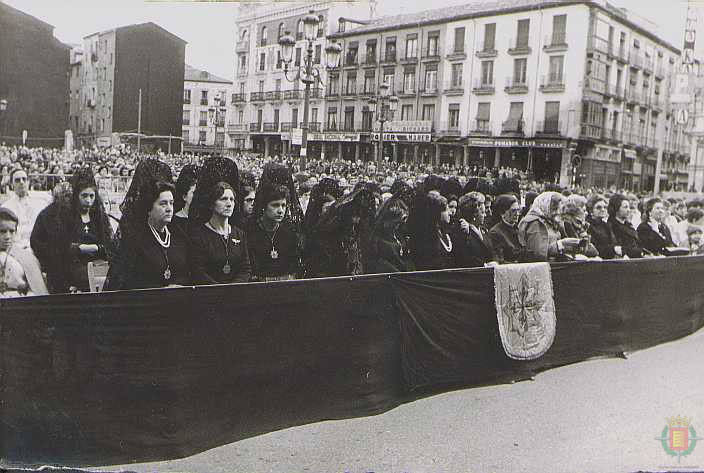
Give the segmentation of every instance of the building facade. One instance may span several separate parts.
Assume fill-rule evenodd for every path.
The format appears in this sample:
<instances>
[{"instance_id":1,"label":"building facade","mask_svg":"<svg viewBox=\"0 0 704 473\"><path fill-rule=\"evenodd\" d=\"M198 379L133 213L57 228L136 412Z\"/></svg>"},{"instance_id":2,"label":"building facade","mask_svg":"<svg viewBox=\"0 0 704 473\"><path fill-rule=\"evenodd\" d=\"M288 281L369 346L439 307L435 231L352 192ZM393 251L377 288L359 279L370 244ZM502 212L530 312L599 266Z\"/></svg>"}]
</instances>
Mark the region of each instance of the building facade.
<instances>
[{"instance_id":1,"label":"building facade","mask_svg":"<svg viewBox=\"0 0 704 473\"><path fill-rule=\"evenodd\" d=\"M287 77L293 79L306 54L306 42L303 36L303 18L311 9L320 20L312 50L313 61L321 73L322 81L312 86L310 98L308 155L315 157L323 154L323 143L328 137L323 132L325 105L324 89L328 79L324 54L328 35L338 30L339 19L347 17L362 20L369 17L369 6L361 2L340 2L322 1L293 7L250 7L241 10L236 26L235 63L235 77L230 103L232 108L227 124L228 139L237 147L241 146L263 152L269 155L291 153L297 155L300 146L292 144L292 131L300 125L304 111L304 86L300 81L290 82L286 77L284 64L281 59L278 39L288 31L296 38L293 60Z\"/></svg>"},{"instance_id":2,"label":"building facade","mask_svg":"<svg viewBox=\"0 0 704 473\"><path fill-rule=\"evenodd\" d=\"M79 106L77 116L71 125L78 144L106 146L116 141L118 134L137 133L139 127L145 141L160 147L170 136L181 137L182 102L184 78L185 42L154 23L144 23L93 34L84 38L83 53L80 63L73 66L72 74L80 74ZM141 124L139 106L141 89Z\"/></svg>"},{"instance_id":3,"label":"building facade","mask_svg":"<svg viewBox=\"0 0 704 473\"><path fill-rule=\"evenodd\" d=\"M182 127L183 152L204 153L221 152L227 149L243 149L245 144L230 141L230 139L226 139L226 118L229 114L232 82L209 73L187 65L185 66Z\"/></svg>"},{"instance_id":4,"label":"building facade","mask_svg":"<svg viewBox=\"0 0 704 473\"><path fill-rule=\"evenodd\" d=\"M28 143L45 146L62 146L64 142L64 133L67 128L69 112L69 46L62 43L54 37L53 26L0 2L0 100L7 100L7 109L0 113L0 135L4 136L0 141L21 143L23 131L27 131Z\"/></svg>"},{"instance_id":5,"label":"building facade","mask_svg":"<svg viewBox=\"0 0 704 473\"><path fill-rule=\"evenodd\" d=\"M353 147L343 142L331 145L344 158L371 157L376 136L368 99L384 80L399 99L394 122L387 124L385 157L402 162L495 167L509 166L530 171L537 180L639 190L653 189L659 154L663 181L686 186L689 138L675 122L669 102L671 78L679 59L679 51L632 20L625 12L604 2L515 0L511 2L483 3L386 18L330 35L343 46L343 62L333 73L326 91L325 130L360 133L360 142ZM582 157L575 169L573 155ZM407 132L416 125L416 133Z\"/></svg>"}]
</instances>

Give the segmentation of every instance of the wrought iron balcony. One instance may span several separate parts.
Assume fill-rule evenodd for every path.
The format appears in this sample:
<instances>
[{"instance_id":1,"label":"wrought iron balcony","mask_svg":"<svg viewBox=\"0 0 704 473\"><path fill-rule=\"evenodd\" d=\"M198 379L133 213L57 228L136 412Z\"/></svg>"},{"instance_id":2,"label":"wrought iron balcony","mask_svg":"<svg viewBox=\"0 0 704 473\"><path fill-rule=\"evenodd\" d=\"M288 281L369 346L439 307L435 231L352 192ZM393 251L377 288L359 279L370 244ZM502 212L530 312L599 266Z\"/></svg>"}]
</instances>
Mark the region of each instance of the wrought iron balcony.
<instances>
[{"instance_id":1,"label":"wrought iron balcony","mask_svg":"<svg viewBox=\"0 0 704 473\"><path fill-rule=\"evenodd\" d=\"M208 104L208 99L201 99L200 101L200 105L202 105L207 106Z\"/></svg>"},{"instance_id":2,"label":"wrought iron balcony","mask_svg":"<svg viewBox=\"0 0 704 473\"><path fill-rule=\"evenodd\" d=\"M320 132L321 128L321 123L319 122L309 122L308 125L308 130L311 131L316 132Z\"/></svg>"},{"instance_id":3,"label":"wrought iron balcony","mask_svg":"<svg viewBox=\"0 0 704 473\"><path fill-rule=\"evenodd\" d=\"M265 122L263 125L263 131L266 132L277 132L279 128L279 123L277 122Z\"/></svg>"},{"instance_id":4,"label":"wrought iron balcony","mask_svg":"<svg viewBox=\"0 0 704 473\"><path fill-rule=\"evenodd\" d=\"M564 78L562 74L549 74L542 77L542 82L540 86L540 90L545 93L556 92L565 92L565 87Z\"/></svg>"},{"instance_id":5,"label":"wrought iron balcony","mask_svg":"<svg viewBox=\"0 0 704 473\"><path fill-rule=\"evenodd\" d=\"M281 125L281 132L287 132L291 131L291 129L296 127L297 124L294 122L282 122Z\"/></svg>"},{"instance_id":6,"label":"wrought iron balcony","mask_svg":"<svg viewBox=\"0 0 704 473\"><path fill-rule=\"evenodd\" d=\"M250 45L249 40L241 40L236 43L236 52L245 52L249 51L249 47Z\"/></svg>"},{"instance_id":7,"label":"wrought iron balcony","mask_svg":"<svg viewBox=\"0 0 704 473\"><path fill-rule=\"evenodd\" d=\"M459 125L459 121L455 122L441 122L438 127L437 134L445 136L461 136L461 133Z\"/></svg>"},{"instance_id":8,"label":"wrought iron balcony","mask_svg":"<svg viewBox=\"0 0 704 473\"><path fill-rule=\"evenodd\" d=\"M267 92L266 93L266 100L270 101L274 101L281 100L282 98L282 92L280 91L269 91Z\"/></svg>"},{"instance_id":9,"label":"wrought iron balcony","mask_svg":"<svg viewBox=\"0 0 704 473\"><path fill-rule=\"evenodd\" d=\"M536 132L537 135L561 136L561 124L559 120L551 119L542 122L538 122Z\"/></svg>"},{"instance_id":10,"label":"wrought iron balcony","mask_svg":"<svg viewBox=\"0 0 704 473\"><path fill-rule=\"evenodd\" d=\"M235 93L237 94L232 94L232 99L231 103L234 104L244 102L246 101L246 94L242 93Z\"/></svg>"},{"instance_id":11,"label":"wrought iron balcony","mask_svg":"<svg viewBox=\"0 0 704 473\"><path fill-rule=\"evenodd\" d=\"M471 124L470 134L481 135L492 135L493 131L492 130L492 124L490 120L484 119L474 119Z\"/></svg>"},{"instance_id":12,"label":"wrought iron balcony","mask_svg":"<svg viewBox=\"0 0 704 473\"><path fill-rule=\"evenodd\" d=\"M490 95L495 93L495 86L493 81L489 82L485 82L478 78L476 78L474 84L473 93L476 95Z\"/></svg>"},{"instance_id":13,"label":"wrought iron balcony","mask_svg":"<svg viewBox=\"0 0 704 473\"><path fill-rule=\"evenodd\" d=\"M505 92L512 94L524 94L528 92L529 88L527 78L523 80L512 77L507 77L506 80Z\"/></svg>"},{"instance_id":14,"label":"wrought iron balcony","mask_svg":"<svg viewBox=\"0 0 704 473\"><path fill-rule=\"evenodd\" d=\"M382 58L381 61L382 64L387 63L396 63L397 61L397 55L395 51L392 53L387 52Z\"/></svg>"},{"instance_id":15,"label":"wrought iron balcony","mask_svg":"<svg viewBox=\"0 0 704 473\"><path fill-rule=\"evenodd\" d=\"M580 137L584 139L601 140L602 136L602 127L597 125L589 124L581 124Z\"/></svg>"},{"instance_id":16,"label":"wrought iron balcony","mask_svg":"<svg viewBox=\"0 0 704 473\"><path fill-rule=\"evenodd\" d=\"M565 51L569 48L566 42L566 32L553 32L553 34L546 36L543 48L545 52L552 52Z\"/></svg>"},{"instance_id":17,"label":"wrought iron balcony","mask_svg":"<svg viewBox=\"0 0 704 473\"><path fill-rule=\"evenodd\" d=\"M284 99L289 100L298 100L302 98L303 96L302 91L298 90L287 90L289 91L284 91Z\"/></svg>"},{"instance_id":18,"label":"wrought iron balcony","mask_svg":"<svg viewBox=\"0 0 704 473\"><path fill-rule=\"evenodd\" d=\"M241 123L239 124L230 124L227 126L227 130L231 132L242 132L247 131L248 127L246 123Z\"/></svg>"},{"instance_id":19,"label":"wrought iron balcony","mask_svg":"<svg viewBox=\"0 0 704 473\"><path fill-rule=\"evenodd\" d=\"M336 123L329 123L325 125L325 131L338 131L338 127Z\"/></svg>"},{"instance_id":20,"label":"wrought iron balcony","mask_svg":"<svg viewBox=\"0 0 704 473\"><path fill-rule=\"evenodd\" d=\"M511 45L508 50L509 55L526 55L530 54L532 50L529 44L529 38L522 38L518 39L511 39L510 44Z\"/></svg>"},{"instance_id":21,"label":"wrought iron balcony","mask_svg":"<svg viewBox=\"0 0 704 473\"><path fill-rule=\"evenodd\" d=\"M496 57L498 53L495 47L495 42L489 43L481 43L475 53L476 57L481 58L491 58Z\"/></svg>"},{"instance_id":22,"label":"wrought iron balcony","mask_svg":"<svg viewBox=\"0 0 704 473\"><path fill-rule=\"evenodd\" d=\"M201 120L199 121L199 125L200 127L204 127L208 126L207 120Z\"/></svg>"},{"instance_id":23,"label":"wrought iron balcony","mask_svg":"<svg viewBox=\"0 0 704 473\"><path fill-rule=\"evenodd\" d=\"M444 89L444 93L448 95L459 94L464 94L464 82L460 79L461 80L457 80L446 81Z\"/></svg>"},{"instance_id":24,"label":"wrought iron balcony","mask_svg":"<svg viewBox=\"0 0 704 473\"><path fill-rule=\"evenodd\" d=\"M311 88L310 91L310 98L313 99L319 99L324 97L323 89L321 88Z\"/></svg>"},{"instance_id":25,"label":"wrought iron balcony","mask_svg":"<svg viewBox=\"0 0 704 473\"><path fill-rule=\"evenodd\" d=\"M502 122L502 134L517 134L524 135L525 123L523 119L510 119Z\"/></svg>"},{"instance_id":26,"label":"wrought iron balcony","mask_svg":"<svg viewBox=\"0 0 704 473\"><path fill-rule=\"evenodd\" d=\"M258 122L252 122L254 123L250 123L250 131L254 131L256 132L261 131L262 123Z\"/></svg>"},{"instance_id":27,"label":"wrought iron balcony","mask_svg":"<svg viewBox=\"0 0 704 473\"><path fill-rule=\"evenodd\" d=\"M250 95L250 101L254 102L259 101L264 101L265 99L265 93L263 92L251 92Z\"/></svg>"}]
</instances>

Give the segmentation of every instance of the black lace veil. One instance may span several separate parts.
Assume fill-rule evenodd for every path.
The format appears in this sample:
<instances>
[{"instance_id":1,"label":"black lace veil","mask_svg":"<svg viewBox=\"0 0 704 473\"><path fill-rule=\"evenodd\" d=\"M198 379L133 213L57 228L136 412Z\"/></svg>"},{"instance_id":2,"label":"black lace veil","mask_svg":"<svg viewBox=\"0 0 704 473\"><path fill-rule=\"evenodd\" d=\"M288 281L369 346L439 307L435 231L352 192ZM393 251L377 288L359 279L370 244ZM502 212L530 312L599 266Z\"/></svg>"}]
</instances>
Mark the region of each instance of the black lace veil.
<instances>
[{"instance_id":1,"label":"black lace veil","mask_svg":"<svg viewBox=\"0 0 704 473\"><path fill-rule=\"evenodd\" d=\"M228 158L219 156L208 159L201 167L193 198L189 212L189 223L196 224L201 224L209 220L212 215L212 209L208 200L208 196L211 189L219 182L224 182L230 185L235 192L240 193L241 191L238 167L234 161ZM241 214L241 209L237 203L235 209L229 223L235 226L240 226ZM238 204L241 199L238 194L235 199Z\"/></svg>"}]
</instances>

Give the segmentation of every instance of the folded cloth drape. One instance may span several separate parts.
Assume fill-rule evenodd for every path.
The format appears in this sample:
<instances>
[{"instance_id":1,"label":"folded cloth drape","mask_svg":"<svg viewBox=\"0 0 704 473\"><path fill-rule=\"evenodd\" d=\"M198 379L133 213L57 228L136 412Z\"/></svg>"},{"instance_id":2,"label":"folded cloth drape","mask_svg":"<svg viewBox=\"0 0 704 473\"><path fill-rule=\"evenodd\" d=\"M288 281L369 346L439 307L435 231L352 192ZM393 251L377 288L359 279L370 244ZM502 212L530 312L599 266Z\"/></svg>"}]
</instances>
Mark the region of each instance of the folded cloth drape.
<instances>
[{"instance_id":1,"label":"folded cloth drape","mask_svg":"<svg viewBox=\"0 0 704 473\"><path fill-rule=\"evenodd\" d=\"M551 346L555 337L556 319L554 297L550 265L546 262L537 263L500 265L494 268L495 299L500 338L507 357L517 360L531 360L541 357Z\"/></svg>"}]
</instances>

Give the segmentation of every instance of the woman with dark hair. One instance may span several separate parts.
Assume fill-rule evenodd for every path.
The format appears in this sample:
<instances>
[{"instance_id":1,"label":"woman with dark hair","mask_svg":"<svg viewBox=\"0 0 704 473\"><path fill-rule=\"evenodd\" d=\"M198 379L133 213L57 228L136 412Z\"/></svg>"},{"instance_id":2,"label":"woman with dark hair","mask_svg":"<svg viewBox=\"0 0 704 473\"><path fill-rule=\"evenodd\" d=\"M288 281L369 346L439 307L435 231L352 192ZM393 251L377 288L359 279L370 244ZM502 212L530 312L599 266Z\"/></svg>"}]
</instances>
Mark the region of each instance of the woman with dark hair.
<instances>
[{"instance_id":1,"label":"woman with dark hair","mask_svg":"<svg viewBox=\"0 0 704 473\"><path fill-rule=\"evenodd\" d=\"M580 241L580 238L562 238L561 229L559 222L560 209L564 198L559 192L543 192L534 201L527 215L519 222L518 233L519 241L525 249L524 262L552 261L565 259L565 255L576 252Z\"/></svg>"},{"instance_id":2,"label":"woman with dark hair","mask_svg":"<svg viewBox=\"0 0 704 473\"><path fill-rule=\"evenodd\" d=\"M525 193L524 201L524 205L522 209L519 217L519 221L527 215L533 203L539 194L538 192L530 191Z\"/></svg>"},{"instance_id":3,"label":"woman with dark hair","mask_svg":"<svg viewBox=\"0 0 704 473\"><path fill-rule=\"evenodd\" d=\"M241 193L242 197L241 207L242 211L242 219L243 225L252 217L254 208L254 204L256 196L255 188L251 186L247 185L242 185L242 189Z\"/></svg>"},{"instance_id":4,"label":"woman with dark hair","mask_svg":"<svg viewBox=\"0 0 704 473\"><path fill-rule=\"evenodd\" d=\"M315 262L309 261L315 257L318 249L317 243L312 238L312 234L317 228L318 223L321 218L343 194L343 192L337 180L332 178L322 178L320 182L314 185L311 191L309 201L306 210L303 229L302 262L304 271L303 276L309 277L306 272L310 268L315 267Z\"/></svg>"},{"instance_id":5,"label":"woman with dark hair","mask_svg":"<svg viewBox=\"0 0 704 473\"><path fill-rule=\"evenodd\" d=\"M625 196L621 194L614 194L609 200L607 209L609 214L608 225L613 233L616 245L621 247L623 254L631 258L641 258L643 255L643 249L639 240L637 231L630 222L631 210L629 199Z\"/></svg>"},{"instance_id":6,"label":"woman with dark hair","mask_svg":"<svg viewBox=\"0 0 704 473\"><path fill-rule=\"evenodd\" d=\"M307 260L306 273L307 277L327 277L364 274L364 254L366 250L362 245L368 241L368 236L364 234L370 228L373 217L372 211L374 204L374 198L370 190L365 188L355 191L334 203L321 217L311 232L307 240L306 250L311 257Z\"/></svg>"},{"instance_id":7,"label":"woman with dark hair","mask_svg":"<svg viewBox=\"0 0 704 473\"><path fill-rule=\"evenodd\" d=\"M668 227L665 223L666 213L663 202L660 198L655 197L648 200L645 205L643 215L643 221L637 228L638 237L644 249L655 255L669 255L667 248L675 246L672 239L671 233Z\"/></svg>"},{"instance_id":8,"label":"woman with dark hair","mask_svg":"<svg viewBox=\"0 0 704 473\"><path fill-rule=\"evenodd\" d=\"M174 208L176 212L170 225L171 228L178 229L186 234L188 233L188 220L190 207L192 202L198 177L198 166L190 164L183 167L180 172L175 185L176 193L174 197Z\"/></svg>"},{"instance_id":9,"label":"woman with dark hair","mask_svg":"<svg viewBox=\"0 0 704 473\"><path fill-rule=\"evenodd\" d=\"M524 249L519 241L517 227L521 210L518 200L513 194L504 194L498 196L493 205L493 213L499 220L489 231L487 235L490 246L498 263L519 263L523 258Z\"/></svg>"},{"instance_id":10,"label":"woman with dark hair","mask_svg":"<svg viewBox=\"0 0 704 473\"><path fill-rule=\"evenodd\" d=\"M190 232L193 283L200 285L221 284L243 282L249 282L251 275L251 270L247 245L247 240L243 231L229 223L236 206L235 192L230 184L223 182L217 182L208 194L205 200L211 204L211 216L206 223L192 225Z\"/></svg>"},{"instance_id":11,"label":"woman with dark hair","mask_svg":"<svg viewBox=\"0 0 704 473\"><path fill-rule=\"evenodd\" d=\"M481 267L490 262L494 259L492 250L488 243L488 239L483 226L486 213L484 195L478 192L470 192L460 198L458 216L459 224L455 225L451 234L454 245L454 254L456 267L464 268Z\"/></svg>"},{"instance_id":12,"label":"woman with dark hair","mask_svg":"<svg viewBox=\"0 0 704 473\"><path fill-rule=\"evenodd\" d=\"M417 270L449 269L454 267L453 241L447 230L450 223L449 211L446 199L438 194L420 194L416 200L413 209L414 215L410 222L409 228L411 237L410 242L411 255Z\"/></svg>"},{"instance_id":13,"label":"woman with dark hair","mask_svg":"<svg viewBox=\"0 0 704 473\"><path fill-rule=\"evenodd\" d=\"M290 222L285 221L290 194L287 186L265 183L259 186L256 198L265 203L259 214L249 219L247 223L246 230L249 248L249 255L252 266L253 279L258 281L290 280L295 278L299 268L300 261L299 254L298 237Z\"/></svg>"},{"instance_id":14,"label":"woman with dark hair","mask_svg":"<svg viewBox=\"0 0 704 473\"><path fill-rule=\"evenodd\" d=\"M160 287L176 285L191 285L191 278L187 237L180 232L171 233L168 226L173 216L173 195L175 191L169 166L156 159L149 158L141 160L136 169L129 189L121 205L122 216L119 229L119 252L110 267L103 290L115 290Z\"/></svg>"},{"instance_id":15,"label":"woman with dark hair","mask_svg":"<svg viewBox=\"0 0 704 473\"><path fill-rule=\"evenodd\" d=\"M228 219L228 223L236 228L241 220L241 214L239 206L239 196L237 193L241 188L239 177L239 171L236 163L228 158L220 156L207 159L203 164L200 169L193 197L189 211L189 225L198 226L202 225L210 219L212 215L212 208L211 195L217 184L221 182L229 184L235 194L236 200L236 204L232 214Z\"/></svg>"},{"instance_id":16,"label":"woman with dark hair","mask_svg":"<svg viewBox=\"0 0 704 473\"><path fill-rule=\"evenodd\" d=\"M259 181L259 186L269 185L278 186L285 186L288 190L289 196L287 203L285 220L291 224L295 232L299 235L303 232L304 214L298 198L292 174L290 168L272 161L264 165L261 177ZM260 199L255 198L253 213L255 217L261 214L267 204Z\"/></svg>"},{"instance_id":17,"label":"woman with dark hair","mask_svg":"<svg viewBox=\"0 0 704 473\"><path fill-rule=\"evenodd\" d=\"M113 239L112 229L99 194L93 172L87 167L78 170L72 177L72 193L69 205L61 206L54 216L54 222L46 226L43 222L34 227L31 238L32 246L46 273L52 293L57 293L73 291L90 292L87 270L88 262L108 259Z\"/></svg>"},{"instance_id":18,"label":"woman with dark hair","mask_svg":"<svg viewBox=\"0 0 704 473\"><path fill-rule=\"evenodd\" d=\"M591 242L596 248L601 258L606 259L613 259L623 256L622 248L617 244L613 233L610 226L606 220L608 216L608 200L603 196L598 194L593 196L587 201L588 220L589 226L588 231L591 238Z\"/></svg>"},{"instance_id":19,"label":"woman with dark hair","mask_svg":"<svg viewBox=\"0 0 704 473\"><path fill-rule=\"evenodd\" d=\"M379 208L373 227L367 253L368 260L366 273L388 273L412 271L414 267L408 253L407 241L400 232L401 226L405 223L408 216L408 207L402 197L403 189L399 194L393 195Z\"/></svg>"}]
</instances>

